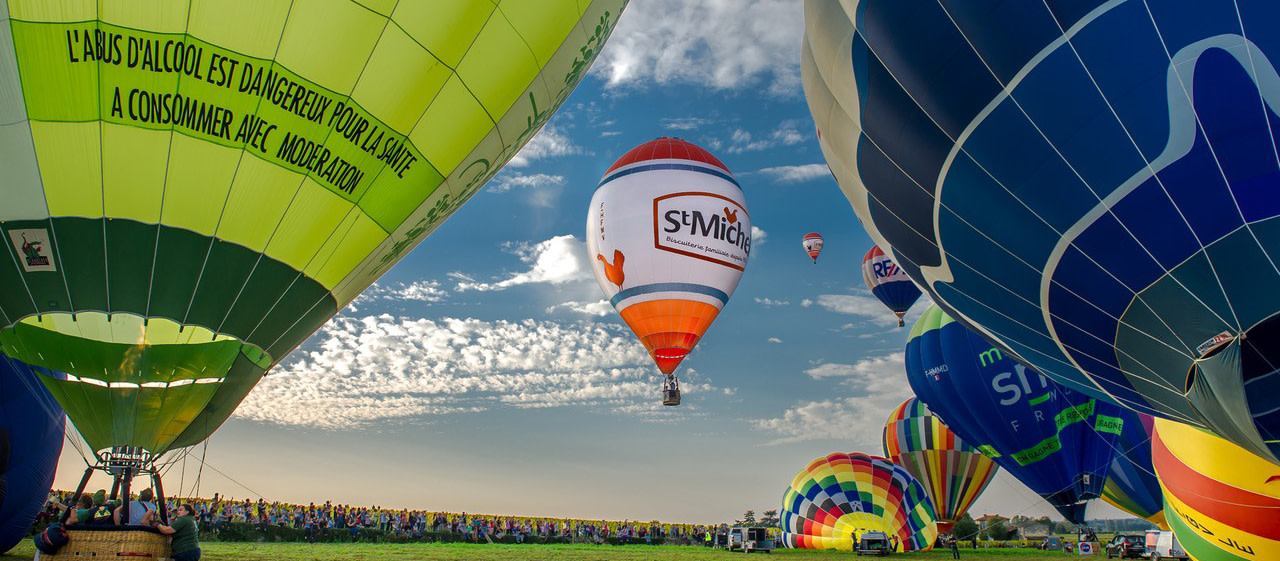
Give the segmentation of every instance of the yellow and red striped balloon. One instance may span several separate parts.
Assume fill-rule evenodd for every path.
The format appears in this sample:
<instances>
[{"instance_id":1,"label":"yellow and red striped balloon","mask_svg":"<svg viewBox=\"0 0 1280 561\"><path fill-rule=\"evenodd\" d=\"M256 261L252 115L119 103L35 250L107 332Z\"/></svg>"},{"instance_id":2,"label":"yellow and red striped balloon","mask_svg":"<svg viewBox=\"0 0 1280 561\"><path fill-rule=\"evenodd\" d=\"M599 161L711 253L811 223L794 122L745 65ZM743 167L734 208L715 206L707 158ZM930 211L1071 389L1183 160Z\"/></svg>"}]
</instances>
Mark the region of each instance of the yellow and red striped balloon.
<instances>
[{"instance_id":1,"label":"yellow and red striped balloon","mask_svg":"<svg viewBox=\"0 0 1280 561\"><path fill-rule=\"evenodd\" d=\"M1195 427L1157 418L1152 444L1153 462L1166 501L1165 516L1185 551L1196 561L1280 560L1280 467L1261 458L1234 444Z\"/></svg>"},{"instance_id":2,"label":"yellow and red striped balloon","mask_svg":"<svg viewBox=\"0 0 1280 561\"><path fill-rule=\"evenodd\" d=\"M953 432L918 398L913 397L903 402L891 412L883 433L883 444L886 456L909 472L923 485L935 508L939 533L947 534L989 484L999 469L995 462L961 439Z\"/></svg>"}]
</instances>

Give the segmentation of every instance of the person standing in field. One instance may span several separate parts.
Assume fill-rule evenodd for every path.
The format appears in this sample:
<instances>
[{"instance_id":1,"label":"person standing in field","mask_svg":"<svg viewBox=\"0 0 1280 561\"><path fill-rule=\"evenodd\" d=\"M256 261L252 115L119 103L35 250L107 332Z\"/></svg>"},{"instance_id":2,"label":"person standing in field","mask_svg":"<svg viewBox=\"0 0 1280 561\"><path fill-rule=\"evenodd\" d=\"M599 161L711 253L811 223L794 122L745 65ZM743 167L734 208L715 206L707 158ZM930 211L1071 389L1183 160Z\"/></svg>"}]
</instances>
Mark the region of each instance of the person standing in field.
<instances>
[{"instance_id":1,"label":"person standing in field","mask_svg":"<svg viewBox=\"0 0 1280 561\"><path fill-rule=\"evenodd\" d=\"M194 511L190 504L185 503L177 508L177 517L170 526L157 523L153 526L162 533L172 536L173 561L198 561L201 556L198 540L198 527L193 515Z\"/></svg>"}]
</instances>

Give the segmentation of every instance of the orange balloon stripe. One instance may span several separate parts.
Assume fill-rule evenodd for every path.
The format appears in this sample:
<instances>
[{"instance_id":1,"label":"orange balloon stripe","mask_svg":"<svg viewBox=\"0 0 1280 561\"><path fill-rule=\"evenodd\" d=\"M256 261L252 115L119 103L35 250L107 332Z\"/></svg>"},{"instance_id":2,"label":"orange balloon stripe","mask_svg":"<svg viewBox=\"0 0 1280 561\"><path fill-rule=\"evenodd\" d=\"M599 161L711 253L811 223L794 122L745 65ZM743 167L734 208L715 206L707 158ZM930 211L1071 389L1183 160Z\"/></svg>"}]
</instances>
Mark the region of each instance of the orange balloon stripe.
<instances>
[{"instance_id":1,"label":"orange balloon stripe","mask_svg":"<svg viewBox=\"0 0 1280 561\"><path fill-rule=\"evenodd\" d=\"M670 374L700 339L718 315L719 310L716 306L695 300L673 299L639 301L619 311L620 315L648 350L662 372Z\"/></svg>"}]
</instances>

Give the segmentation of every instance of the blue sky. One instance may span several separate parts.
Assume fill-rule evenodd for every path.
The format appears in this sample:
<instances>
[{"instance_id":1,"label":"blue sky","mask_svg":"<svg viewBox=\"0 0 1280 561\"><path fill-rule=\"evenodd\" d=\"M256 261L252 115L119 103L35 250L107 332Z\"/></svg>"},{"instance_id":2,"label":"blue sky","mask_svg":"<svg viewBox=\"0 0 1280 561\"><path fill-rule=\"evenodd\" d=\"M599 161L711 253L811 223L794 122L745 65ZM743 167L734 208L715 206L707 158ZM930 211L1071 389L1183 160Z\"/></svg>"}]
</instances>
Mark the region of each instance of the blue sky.
<instances>
[{"instance_id":1,"label":"blue sky","mask_svg":"<svg viewBox=\"0 0 1280 561\"><path fill-rule=\"evenodd\" d=\"M168 473L166 489L193 493L201 454L200 493L301 502L324 501L491 513L697 522L730 521L745 511L778 508L783 489L812 458L841 450L882 454L879 435L890 409L909 396L901 357L908 331L865 290L858 265L871 243L823 162L798 77L803 14L799 0L757 2L645 0L630 5L590 74L550 122L494 180L402 261L272 372L219 432ZM631 147L660 136L682 137L707 149L724 161L743 187L755 232L751 262L729 304L680 370L686 401L678 409L659 406L657 369L607 302L591 275L583 237L588 203L602 173ZM1000 475L972 511L1057 516L1048 505L1007 475ZM56 485L73 489L84 464L71 446L65 448ZM822 233L827 245L815 266L801 248L801 237L812 230ZM1099 503L1090 515L1117 518L1122 513Z\"/></svg>"}]
</instances>

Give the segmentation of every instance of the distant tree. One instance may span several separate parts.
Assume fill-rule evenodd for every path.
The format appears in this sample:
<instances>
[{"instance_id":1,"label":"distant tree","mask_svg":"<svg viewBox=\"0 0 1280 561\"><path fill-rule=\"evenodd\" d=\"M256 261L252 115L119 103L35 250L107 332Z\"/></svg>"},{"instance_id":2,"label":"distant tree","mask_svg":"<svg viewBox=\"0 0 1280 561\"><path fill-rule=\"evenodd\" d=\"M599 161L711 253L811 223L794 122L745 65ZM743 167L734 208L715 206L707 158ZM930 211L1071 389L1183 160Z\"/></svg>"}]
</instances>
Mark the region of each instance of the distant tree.
<instances>
[{"instance_id":1,"label":"distant tree","mask_svg":"<svg viewBox=\"0 0 1280 561\"><path fill-rule=\"evenodd\" d=\"M755 526L757 523L754 510L747 510L744 514L742 521L742 526Z\"/></svg>"},{"instance_id":2,"label":"distant tree","mask_svg":"<svg viewBox=\"0 0 1280 561\"><path fill-rule=\"evenodd\" d=\"M988 539L997 540L1004 540L1009 538L1010 531L1004 520L997 519L988 523L983 532Z\"/></svg>"},{"instance_id":3,"label":"distant tree","mask_svg":"<svg viewBox=\"0 0 1280 561\"><path fill-rule=\"evenodd\" d=\"M1067 521L1063 520L1064 521L1058 521L1054 526L1053 534L1073 534L1077 531L1077 526Z\"/></svg>"},{"instance_id":4,"label":"distant tree","mask_svg":"<svg viewBox=\"0 0 1280 561\"><path fill-rule=\"evenodd\" d=\"M968 513L965 513L962 518L958 520L953 528L952 533L957 539L964 540L970 539L977 535L979 530L977 523Z\"/></svg>"},{"instance_id":5,"label":"distant tree","mask_svg":"<svg viewBox=\"0 0 1280 561\"><path fill-rule=\"evenodd\" d=\"M1031 517L1023 515L1014 515L1009 522L1009 526L1016 528L1021 528L1029 525L1035 522Z\"/></svg>"},{"instance_id":6,"label":"distant tree","mask_svg":"<svg viewBox=\"0 0 1280 561\"><path fill-rule=\"evenodd\" d=\"M778 512L775 508L774 510L768 510L764 511L762 517L759 522L759 526L770 527L778 527L779 523Z\"/></svg>"}]
</instances>

